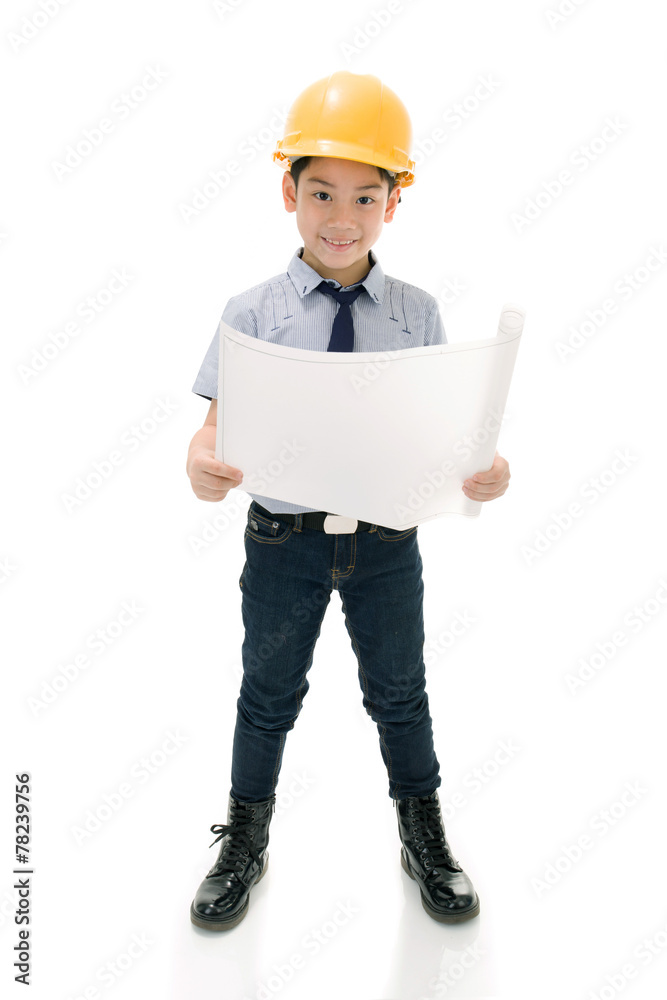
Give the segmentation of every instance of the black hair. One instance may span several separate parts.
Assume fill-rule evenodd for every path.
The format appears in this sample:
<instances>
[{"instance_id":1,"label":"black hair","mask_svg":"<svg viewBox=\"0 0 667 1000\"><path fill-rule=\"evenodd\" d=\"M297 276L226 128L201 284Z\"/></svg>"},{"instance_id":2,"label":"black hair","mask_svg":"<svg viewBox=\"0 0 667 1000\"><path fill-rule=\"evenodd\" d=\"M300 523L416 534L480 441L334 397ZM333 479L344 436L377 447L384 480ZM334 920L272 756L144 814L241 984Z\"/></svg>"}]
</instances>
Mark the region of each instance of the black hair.
<instances>
[{"instance_id":1,"label":"black hair","mask_svg":"<svg viewBox=\"0 0 667 1000\"><path fill-rule=\"evenodd\" d=\"M298 180L301 172L309 163L312 158L311 156L303 156L292 162L290 168L290 172L294 180L295 188L298 188ZM380 167L376 167L382 180L386 182L388 186L388 193L391 193L396 184L396 179L390 172L385 169Z\"/></svg>"}]
</instances>

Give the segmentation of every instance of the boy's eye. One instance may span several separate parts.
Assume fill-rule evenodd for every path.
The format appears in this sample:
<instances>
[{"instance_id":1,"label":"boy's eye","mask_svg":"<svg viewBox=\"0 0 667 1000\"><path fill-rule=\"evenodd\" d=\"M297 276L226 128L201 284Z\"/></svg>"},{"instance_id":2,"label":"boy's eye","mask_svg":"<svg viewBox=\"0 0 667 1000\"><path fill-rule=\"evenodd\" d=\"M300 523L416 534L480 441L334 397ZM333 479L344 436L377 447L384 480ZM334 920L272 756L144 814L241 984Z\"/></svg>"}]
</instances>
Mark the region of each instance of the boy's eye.
<instances>
[{"instance_id":1,"label":"boy's eye","mask_svg":"<svg viewBox=\"0 0 667 1000\"><path fill-rule=\"evenodd\" d=\"M323 201L332 199L329 193L324 191L315 191L314 194L315 199ZM361 196L358 200L361 204L366 205L373 203L373 199L369 196Z\"/></svg>"}]
</instances>

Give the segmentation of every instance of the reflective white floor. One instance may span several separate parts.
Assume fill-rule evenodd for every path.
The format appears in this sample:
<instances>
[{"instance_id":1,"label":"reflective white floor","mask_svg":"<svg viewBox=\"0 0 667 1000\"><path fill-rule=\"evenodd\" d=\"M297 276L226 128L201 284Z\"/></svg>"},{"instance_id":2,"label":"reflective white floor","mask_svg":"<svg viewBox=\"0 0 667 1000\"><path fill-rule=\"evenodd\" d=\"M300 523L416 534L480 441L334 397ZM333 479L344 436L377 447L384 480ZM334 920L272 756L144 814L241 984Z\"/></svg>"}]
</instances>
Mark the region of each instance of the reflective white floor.
<instances>
[{"instance_id":1,"label":"reflective white floor","mask_svg":"<svg viewBox=\"0 0 667 1000\"><path fill-rule=\"evenodd\" d=\"M452 849L478 889L480 917L459 926L440 925L424 913L417 888L400 867L398 830L374 726L364 712L338 597L334 596L323 627L301 716L286 745L270 839L268 874L253 890L247 918L225 934L202 931L189 922L190 900L217 853L209 826L225 820L237 680L231 656L227 666L198 662L185 686L169 668L161 688L163 660L145 661L140 706L128 705L126 694L141 660L116 658L117 683L109 688L101 671L84 679L41 717L40 744L33 752L36 803L35 952L37 969L51 971L50 986L41 979L35 996L76 1000L157 995L173 998L367 1000L434 1000L441 997L609 1000L614 982L634 998L660 996L666 968L667 918L661 891L667 873L662 846L665 800L661 779L661 703L657 698L642 705L643 724L617 728L632 699L632 678L619 673L586 703L553 691L561 670L546 666L532 689L527 652L533 640L527 625L515 665L508 660L504 679L488 670L480 687L481 660L492 655L493 632L467 637L430 671L429 690L443 784L439 790ZM427 617L441 599L429 584L439 553L426 557ZM635 667L646 685L657 681L658 662L647 657ZM8 882L0 931L8 951L12 938ZM150 723L145 713L151 690L160 691L160 723ZM113 721L121 711L134 748L127 750ZM332 753L340 718L346 718L340 761ZM203 704L200 690L210 683L217 696ZM521 694L512 693L505 680L521 678Z\"/></svg>"}]
</instances>

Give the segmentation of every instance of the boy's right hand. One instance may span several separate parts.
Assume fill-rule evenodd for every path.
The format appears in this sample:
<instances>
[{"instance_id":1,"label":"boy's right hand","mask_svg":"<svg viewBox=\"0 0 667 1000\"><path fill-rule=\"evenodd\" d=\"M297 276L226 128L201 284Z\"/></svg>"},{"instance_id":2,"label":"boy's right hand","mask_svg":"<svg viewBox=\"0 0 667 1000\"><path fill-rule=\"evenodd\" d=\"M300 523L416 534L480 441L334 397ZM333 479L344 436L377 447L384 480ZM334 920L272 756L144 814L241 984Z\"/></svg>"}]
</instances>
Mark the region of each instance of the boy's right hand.
<instances>
[{"instance_id":1,"label":"boy's right hand","mask_svg":"<svg viewBox=\"0 0 667 1000\"><path fill-rule=\"evenodd\" d=\"M243 479L243 473L235 467L225 464L216 459L214 450L201 447L192 449L188 457L186 470L189 477L193 491L199 499L212 502L222 501L230 490L240 484Z\"/></svg>"}]
</instances>

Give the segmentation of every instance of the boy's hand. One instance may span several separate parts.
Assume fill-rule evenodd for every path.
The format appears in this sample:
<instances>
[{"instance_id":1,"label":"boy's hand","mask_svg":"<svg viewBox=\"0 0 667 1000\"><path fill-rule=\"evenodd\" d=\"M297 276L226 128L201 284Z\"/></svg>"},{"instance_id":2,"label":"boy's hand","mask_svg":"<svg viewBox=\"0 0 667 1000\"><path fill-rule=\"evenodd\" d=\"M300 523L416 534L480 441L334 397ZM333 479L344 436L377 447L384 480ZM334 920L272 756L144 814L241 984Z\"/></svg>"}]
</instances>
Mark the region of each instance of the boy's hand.
<instances>
[{"instance_id":1,"label":"boy's hand","mask_svg":"<svg viewBox=\"0 0 667 1000\"><path fill-rule=\"evenodd\" d=\"M475 474L471 479L465 480L462 489L466 496L473 500L484 501L495 499L503 495L508 487L510 478L509 463L496 452L492 467L487 471Z\"/></svg>"},{"instance_id":2,"label":"boy's hand","mask_svg":"<svg viewBox=\"0 0 667 1000\"><path fill-rule=\"evenodd\" d=\"M186 469L193 490L199 499L212 502L220 501L225 498L230 489L240 484L243 479L243 473L234 467L224 464L216 459L214 450L202 447L190 449Z\"/></svg>"}]
</instances>

